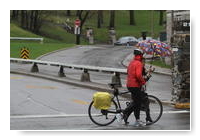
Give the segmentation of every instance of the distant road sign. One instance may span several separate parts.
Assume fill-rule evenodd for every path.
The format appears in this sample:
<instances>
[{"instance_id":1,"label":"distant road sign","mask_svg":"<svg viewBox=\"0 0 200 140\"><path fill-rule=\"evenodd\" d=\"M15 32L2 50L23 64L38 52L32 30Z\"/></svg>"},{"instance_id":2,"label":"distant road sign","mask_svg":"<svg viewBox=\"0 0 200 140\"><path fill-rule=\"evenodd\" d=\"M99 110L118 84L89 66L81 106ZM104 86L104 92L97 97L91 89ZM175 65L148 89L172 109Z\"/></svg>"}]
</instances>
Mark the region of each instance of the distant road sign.
<instances>
[{"instance_id":1,"label":"distant road sign","mask_svg":"<svg viewBox=\"0 0 200 140\"><path fill-rule=\"evenodd\" d=\"M25 48L21 48L21 53L20 58L27 59L29 59L29 49L24 47Z\"/></svg>"},{"instance_id":2,"label":"distant road sign","mask_svg":"<svg viewBox=\"0 0 200 140\"><path fill-rule=\"evenodd\" d=\"M74 23L76 27L77 26L80 27L81 23L82 22L78 19L76 19Z\"/></svg>"}]
</instances>

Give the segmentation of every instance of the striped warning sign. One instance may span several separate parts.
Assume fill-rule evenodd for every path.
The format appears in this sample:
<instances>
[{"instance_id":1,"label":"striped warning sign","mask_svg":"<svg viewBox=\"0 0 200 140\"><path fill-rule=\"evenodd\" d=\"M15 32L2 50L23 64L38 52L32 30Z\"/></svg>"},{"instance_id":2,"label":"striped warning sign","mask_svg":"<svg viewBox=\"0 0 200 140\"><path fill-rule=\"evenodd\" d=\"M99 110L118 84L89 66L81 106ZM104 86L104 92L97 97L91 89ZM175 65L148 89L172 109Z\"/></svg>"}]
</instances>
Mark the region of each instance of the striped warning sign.
<instances>
[{"instance_id":1,"label":"striped warning sign","mask_svg":"<svg viewBox=\"0 0 200 140\"><path fill-rule=\"evenodd\" d=\"M25 48L21 48L21 53L20 58L27 59L29 59L29 49L24 47Z\"/></svg>"}]
</instances>

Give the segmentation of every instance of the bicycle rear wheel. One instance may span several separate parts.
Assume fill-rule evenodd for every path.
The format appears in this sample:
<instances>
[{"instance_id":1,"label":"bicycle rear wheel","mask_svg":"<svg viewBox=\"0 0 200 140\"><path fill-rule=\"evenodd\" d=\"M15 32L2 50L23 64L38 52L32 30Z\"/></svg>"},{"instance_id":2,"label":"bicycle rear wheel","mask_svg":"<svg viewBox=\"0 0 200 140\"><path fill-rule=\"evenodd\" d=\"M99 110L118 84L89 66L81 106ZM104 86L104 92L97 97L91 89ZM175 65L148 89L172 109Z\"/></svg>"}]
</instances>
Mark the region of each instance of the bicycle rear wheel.
<instances>
[{"instance_id":1,"label":"bicycle rear wheel","mask_svg":"<svg viewBox=\"0 0 200 140\"><path fill-rule=\"evenodd\" d=\"M101 126L105 126L110 124L115 121L116 117L115 116L117 112L117 105L115 101L113 100L112 99L111 107L107 110L96 109L93 105L93 100L90 104L88 110L89 117L93 123L94 123Z\"/></svg>"},{"instance_id":2,"label":"bicycle rear wheel","mask_svg":"<svg viewBox=\"0 0 200 140\"><path fill-rule=\"evenodd\" d=\"M141 110L141 115L140 115L142 119L143 120L147 122L146 125L154 124L155 123L161 118L163 111L163 107L161 101L156 97L152 95L147 95L147 97L148 97L146 101L142 103Z\"/></svg>"}]
</instances>

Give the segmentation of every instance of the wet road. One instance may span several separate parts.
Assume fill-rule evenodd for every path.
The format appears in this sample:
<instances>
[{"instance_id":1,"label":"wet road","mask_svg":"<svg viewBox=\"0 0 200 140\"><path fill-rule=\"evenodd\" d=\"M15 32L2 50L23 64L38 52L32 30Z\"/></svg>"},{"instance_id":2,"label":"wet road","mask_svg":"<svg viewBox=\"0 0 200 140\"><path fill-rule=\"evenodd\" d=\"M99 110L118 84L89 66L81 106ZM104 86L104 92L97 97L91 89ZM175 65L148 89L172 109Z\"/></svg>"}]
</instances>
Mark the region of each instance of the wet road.
<instances>
[{"instance_id":1,"label":"wet road","mask_svg":"<svg viewBox=\"0 0 200 140\"><path fill-rule=\"evenodd\" d=\"M11 90L11 98L10 111L11 117L10 126L12 130L45 130L49 130L51 129L58 130L62 129L67 130L139 130L190 130L190 114L188 111L180 110L175 109L171 107L164 107L164 112L162 118L155 124L150 126L146 126L141 128L137 128L133 127L133 123L134 119L133 114L130 118L130 125L126 126L115 122L109 126L103 127L97 126L91 122L87 114L88 105L92 98L93 93L96 91L67 85L42 79L26 76L14 74L11 74L10 78Z\"/></svg>"},{"instance_id":2,"label":"wet road","mask_svg":"<svg viewBox=\"0 0 200 140\"><path fill-rule=\"evenodd\" d=\"M78 46L80 47L76 47L50 54L39 59L43 60L61 62L65 63L74 64L88 65L95 66L107 67L120 68L125 68L122 62L128 55L132 53L134 49L133 47L118 46L112 47L114 46ZM166 75L154 74L153 73L152 77L148 83L148 85L147 92L160 98L163 100L171 100L172 81L171 77ZM102 83L106 84L111 82L111 79L112 75L110 74L100 73L94 72L90 72L90 75L91 81L96 82ZM69 77L74 78L79 80L80 79L81 71L77 71L66 69L65 68L66 76ZM121 78L123 86L127 85L126 84L126 75L121 75Z\"/></svg>"},{"instance_id":3,"label":"wet road","mask_svg":"<svg viewBox=\"0 0 200 140\"><path fill-rule=\"evenodd\" d=\"M92 96L95 91L90 89L86 89L41 79L19 75L11 74L11 129L34 129L41 130L48 129L83 130L113 130L117 129L124 130L136 130L140 129L145 130L190 130L190 112L183 110L177 110L172 107L164 106L164 113L161 119L156 124L142 128L134 128L132 125L134 118L132 114L132 120L129 126L125 126L116 122L109 126L105 127L99 127L92 123L87 115L87 111L88 105L92 98ZM133 48L120 47L102 46L98 47L92 46L88 47L85 46L81 47L76 47L42 57L41 60L46 60L55 62L62 62L72 64L79 64L120 68L124 68L121 62L128 55L133 52ZM157 74L153 74L151 82L149 82L147 90L152 94L163 100L169 100L171 97L171 77ZM105 84L110 83L112 75L104 73L90 72L91 81ZM40 74L44 74L56 76L58 71L58 67L51 67L51 69L47 66L39 66ZM78 70L65 69L66 78L80 79L82 71ZM11 69L25 71L30 70L30 66L28 65L11 64ZM121 75L123 85L125 85L126 75Z\"/></svg>"},{"instance_id":4,"label":"wet road","mask_svg":"<svg viewBox=\"0 0 200 140\"><path fill-rule=\"evenodd\" d=\"M67 63L72 64L89 65L94 66L109 67L120 68L124 68L124 65L123 67L122 62L125 58L126 57L133 52L133 48L132 47L116 46L118 47L108 46L78 46L80 47L76 47L60 51L56 52L46 56L40 58L41 60L45 60L50 61Z\"/></svg>"}]
</instances>

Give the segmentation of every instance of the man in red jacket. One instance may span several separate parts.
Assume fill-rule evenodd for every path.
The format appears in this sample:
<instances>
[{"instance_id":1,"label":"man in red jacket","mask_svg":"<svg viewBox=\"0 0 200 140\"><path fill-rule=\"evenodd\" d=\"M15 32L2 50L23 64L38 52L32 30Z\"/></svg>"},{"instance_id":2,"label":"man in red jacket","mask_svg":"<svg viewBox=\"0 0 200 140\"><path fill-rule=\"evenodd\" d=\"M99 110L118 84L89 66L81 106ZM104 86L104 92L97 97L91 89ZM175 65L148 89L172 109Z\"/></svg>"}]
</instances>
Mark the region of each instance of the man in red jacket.
<instances>
[{"instance_id":1,"label":"man in red jacket","mask_svg":"<svg viewBox=\"0 0 200 140\"><path fill-rule=\"evenodd\" d=\"M123 111L124 116L123 117L126 125L127 124L129 123L127 121L129 116L134 110L134 115L136 119L135 126L140 126L144 124L140 121L140 117L141 99L141 91L143 84L144 86L146 82L144 78L143 77L143 70L144 66L142 62L143 58L143 54L142 50L138 49L135 49L134 51L134 55L135 55L133 59L130 63L127 69L128 76L127 77L127 87L128 89L131 93L131 97L134 102L131 102L129 106Z\"/></svg>"}]
</instances>

